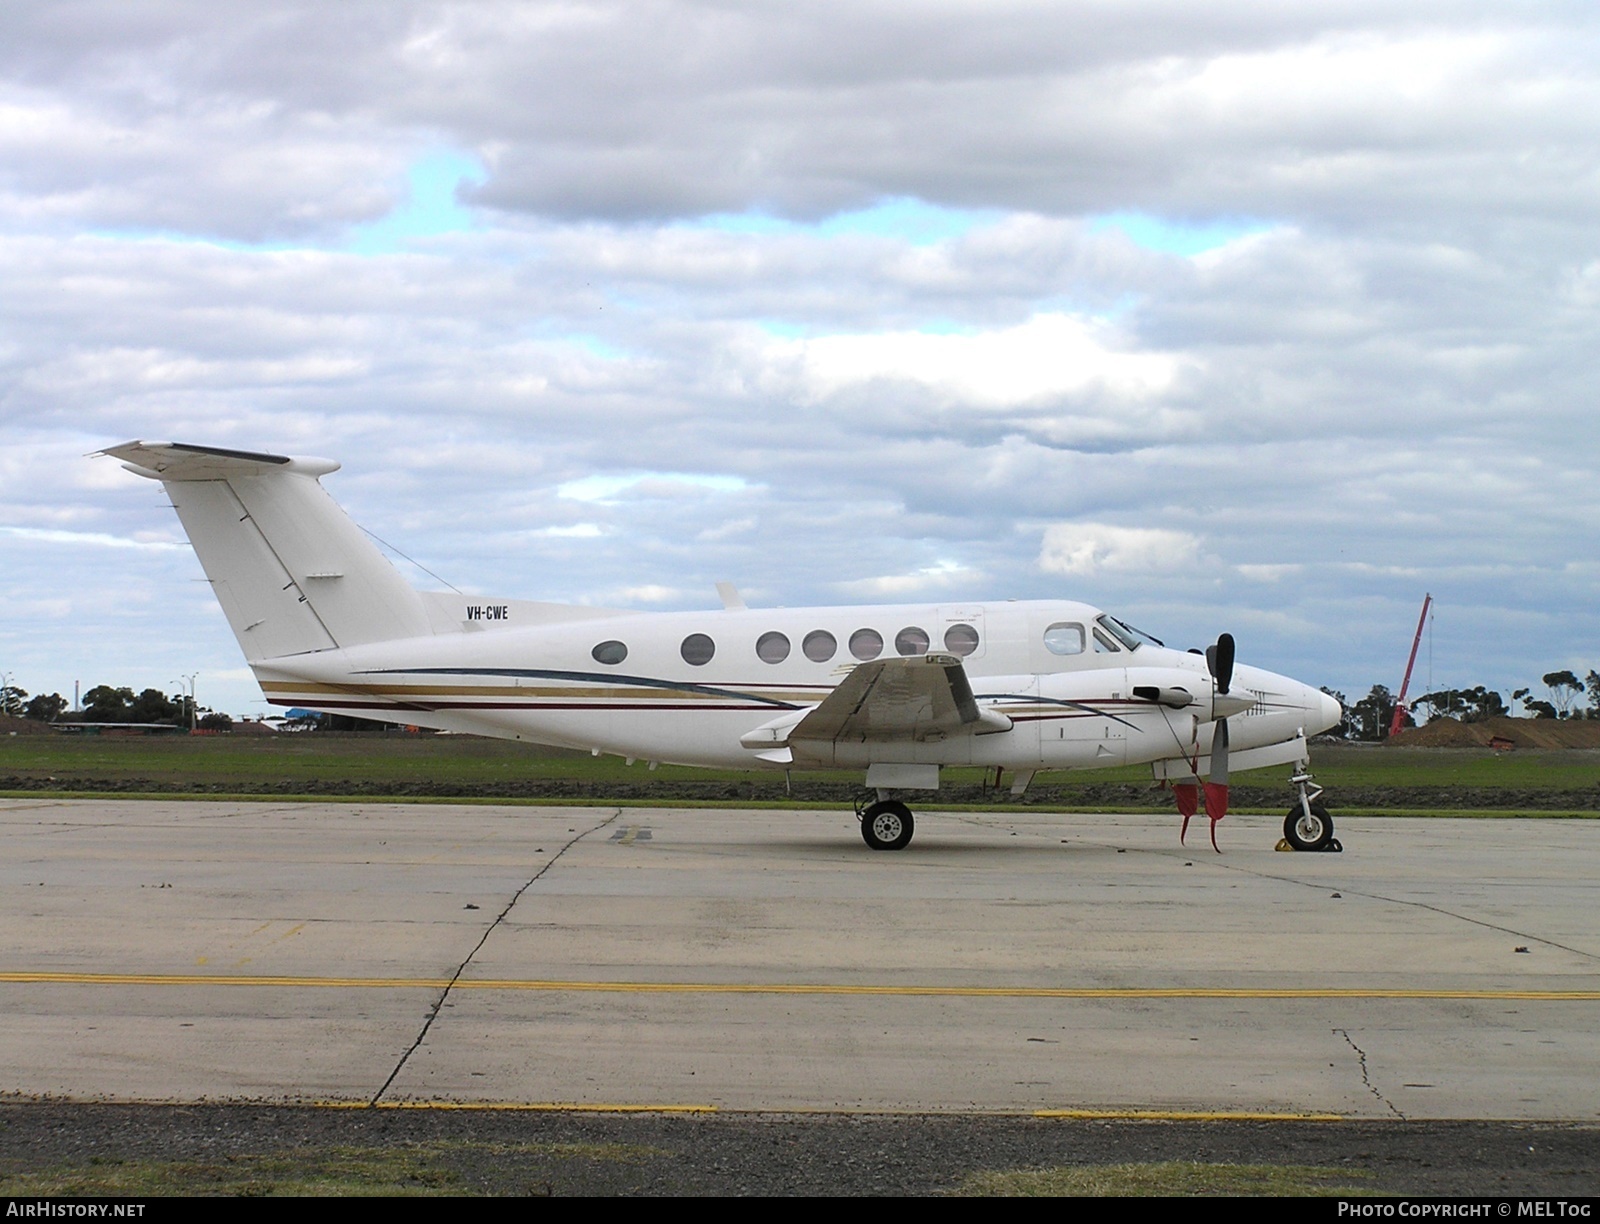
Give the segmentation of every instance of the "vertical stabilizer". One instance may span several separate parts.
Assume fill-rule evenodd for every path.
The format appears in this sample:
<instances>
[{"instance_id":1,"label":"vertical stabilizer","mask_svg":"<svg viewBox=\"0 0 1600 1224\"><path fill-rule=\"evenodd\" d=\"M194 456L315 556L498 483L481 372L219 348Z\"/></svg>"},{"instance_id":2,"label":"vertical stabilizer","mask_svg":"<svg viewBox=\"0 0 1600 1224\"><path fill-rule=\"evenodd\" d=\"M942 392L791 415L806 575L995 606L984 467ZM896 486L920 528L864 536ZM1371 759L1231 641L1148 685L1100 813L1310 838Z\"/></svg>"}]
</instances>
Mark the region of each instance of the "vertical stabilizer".
<instances>
[{"instance_id":1,"label":"vertical stabilizer","mask_svg":"<svg viewBox=\"0 0 1600 1224\"><path fill-rule=\"evenodd\" d=\"M163 483L248 661L429 634L432 630L421 598L319 484L318 477L338 468L335 462L167 443L132 442L101 452L122 460L130 470Z\"/></svg>"}]
</instances>

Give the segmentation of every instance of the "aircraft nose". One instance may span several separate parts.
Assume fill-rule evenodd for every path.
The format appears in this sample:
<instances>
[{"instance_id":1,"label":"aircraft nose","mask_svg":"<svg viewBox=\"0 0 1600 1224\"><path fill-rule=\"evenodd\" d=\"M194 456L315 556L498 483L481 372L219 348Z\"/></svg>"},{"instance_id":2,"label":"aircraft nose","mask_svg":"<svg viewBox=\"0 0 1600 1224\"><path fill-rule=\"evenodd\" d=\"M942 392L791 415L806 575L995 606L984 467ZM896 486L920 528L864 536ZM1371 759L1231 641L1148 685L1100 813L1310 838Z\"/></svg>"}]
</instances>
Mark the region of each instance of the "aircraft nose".
<instances>
[{"instance_id":1,"label":"aircraft nose","mask_svg":"<svg viewBox=\"0 0 1600 1224\"><path fill-rule=\"evenodd\" d=\"M1312 694L1318 703L1314 707L1318 724L1315 733L1328 730L1338 726L1343 717L1343 709L1339 702L1331 696L1320 691Z\"/></svg>"}]
</instances>

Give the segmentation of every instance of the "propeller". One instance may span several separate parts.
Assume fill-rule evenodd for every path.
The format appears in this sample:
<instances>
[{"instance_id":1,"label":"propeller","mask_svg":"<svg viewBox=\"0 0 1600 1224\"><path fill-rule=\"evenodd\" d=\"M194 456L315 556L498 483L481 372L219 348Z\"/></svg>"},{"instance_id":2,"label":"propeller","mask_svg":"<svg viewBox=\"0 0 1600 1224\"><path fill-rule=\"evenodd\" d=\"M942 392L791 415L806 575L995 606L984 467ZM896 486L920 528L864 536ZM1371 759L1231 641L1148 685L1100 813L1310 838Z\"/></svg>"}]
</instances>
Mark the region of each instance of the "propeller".
<instances>
[{"instance_id":1,"label":"propeller","mask_svg":"<svg viewBox=\"0 0 1600 1224\"><path fill-rule=\"evenodd\" d=\"M1211 747L1209 777L1203 785L1205 809L1211 824L1210 832L1213 848L1221 853L1216 841L1216 824L1227 813L1228 801L1229 733L1227 711L1238 712L1239 700L1217 701L1229 696L1235 658L1235 643L1231 634L1222 633L1214 645L1205 650L1205 659L1214 683L1213 714L1215 721ZM1184 842L1189 821L1199 808L1199 788L1192 782L1173 787L1178 807L1183 819L1179 842Z\"/></svg>"}]
</instances>

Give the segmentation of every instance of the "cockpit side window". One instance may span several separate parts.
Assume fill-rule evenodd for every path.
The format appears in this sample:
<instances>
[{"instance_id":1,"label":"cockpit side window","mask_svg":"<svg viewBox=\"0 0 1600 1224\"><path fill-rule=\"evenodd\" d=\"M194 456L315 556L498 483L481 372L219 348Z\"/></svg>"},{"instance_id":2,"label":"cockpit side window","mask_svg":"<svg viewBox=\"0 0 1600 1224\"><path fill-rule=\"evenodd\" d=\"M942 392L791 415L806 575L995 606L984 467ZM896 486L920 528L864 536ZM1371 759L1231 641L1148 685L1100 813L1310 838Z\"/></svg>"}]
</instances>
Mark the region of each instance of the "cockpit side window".
<instances>
[{"instance_id":1,"label":"cockpit side window","mask_svg":"<svg viewBox=\"0 0 1600 1224\"><path fill-rule=\"evenodd\" d=\"M1120 648L1105 631L1102 627L1097 626L1093 631L1096 653L1115 653L1120 652Z\"/></svg>"},{"instance_id":2,"label":"cockpit side window","mask_svg":"<svg viewBox=\"0 0 1600 1224\"><path fill-rule=\"evenodd\" d=\"M1058 622L1049 626L1044 632L1043 639L1045 647L1053 654L1063 656L1076 655L1084 652L1086 641L1084 626L1076 623Z\"/></svg>"}]
</instances>

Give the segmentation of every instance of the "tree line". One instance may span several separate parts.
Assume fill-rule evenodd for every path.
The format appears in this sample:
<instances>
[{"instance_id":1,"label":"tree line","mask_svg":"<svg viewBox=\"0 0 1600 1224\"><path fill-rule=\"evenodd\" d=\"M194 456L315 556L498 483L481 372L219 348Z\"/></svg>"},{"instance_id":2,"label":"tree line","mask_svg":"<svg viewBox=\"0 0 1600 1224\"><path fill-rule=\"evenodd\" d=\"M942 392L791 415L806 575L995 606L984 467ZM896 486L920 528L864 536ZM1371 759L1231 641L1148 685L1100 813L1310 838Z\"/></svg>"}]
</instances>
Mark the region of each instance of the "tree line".
<instances>
[{"instance_id":1,"label":"tree line","mask_svg":"<svg viewBox=\"0 0 1600 1224\"><path fill-rule=\"evenodd\" d=\"M1429 722L1444 718L1462 722L1480 722L1496 717L1524 717L1538 719L1600 719L1600 672L1591 669L1581 680L1572 670L1553 671L1541 677L1548 698L1535 696L1531 687L1513 690L1511 703L1520 703L1520 711L1508 703L1501 692L1482 685L1457 689L1441 689L1409 700L1409 712L1402 718L1402 727L1418 726L1417 712ZM1389 735L1397 699L1386 686L1378 684L1362 699L1352 703L1341 693L1326 688L1322 690L1338 700L1346 713L1340 727L1330 734L1355 740L1381 740Z\"/></svg>"},{"instance_id":2,"label":"tree line","mask_svg":"<svg viewBox=\"0 0 1600 1224\"><path fill-rule=\"evenodd\" d=\"M204 708L196 708L192 698L184 694L169 696L157 689L148 688L136 694L130 687L95 686L84 695L81 710L70 710L68 701L58 693L40 694L30 698L26 691L11 685L0 686L0 713L46 723L77 722L96 724L116 723L192 727L203 730L226 730L232 727L231 716Z\"/></svg>"}]
</instances>

